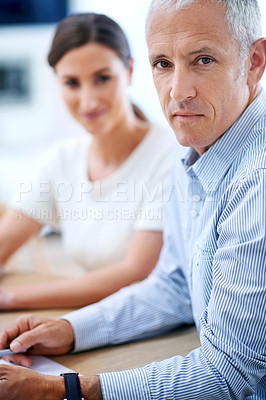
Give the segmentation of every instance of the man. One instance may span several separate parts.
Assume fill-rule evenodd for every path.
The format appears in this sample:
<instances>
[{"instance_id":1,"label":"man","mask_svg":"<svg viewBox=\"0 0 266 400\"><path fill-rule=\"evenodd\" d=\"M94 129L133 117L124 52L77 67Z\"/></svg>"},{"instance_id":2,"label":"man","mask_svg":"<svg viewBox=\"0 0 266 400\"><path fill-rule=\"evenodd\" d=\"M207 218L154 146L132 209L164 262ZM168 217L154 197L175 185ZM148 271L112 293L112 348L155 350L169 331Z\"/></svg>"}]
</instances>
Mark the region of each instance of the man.
<instances>
[{"instance_id":1,"label":"man","mask_svg":"<svg viewBox=\"0 0 266 400\"><path fill-rule=\"evenodd\" d=\"M265 317L266 287L265 261L266 257L265 227L266 161L265 141L266 133L266 97L259 84L266 62L266 40L261 38L259 10L257 0L153 0L147 23L147 39L154 80L164 113L181 144L191 148L182 164L176 161L172 179L175 186L168 206L164 248L156 269L145 282L124 289L99 303L71 313L56 321L23 316L0 334L0 349L9 345L16 353L33 346L36 353L49 354L62 354L73 349L77 351L140 338L195 321L202 345L185 357L177 356L159 363L153 363L145 367L117 373L101 374L97 377L80 377L81 391L85 399L261 399L266 397ZM65 395L63 378L42 376L17 366L16 375L11 368L0 369L0 399L27 399L30 393L32 399L45 398L62 399ZM28 358L18 354L15 359L18 363L29 363Z\"/></svg>"}]
</instances>

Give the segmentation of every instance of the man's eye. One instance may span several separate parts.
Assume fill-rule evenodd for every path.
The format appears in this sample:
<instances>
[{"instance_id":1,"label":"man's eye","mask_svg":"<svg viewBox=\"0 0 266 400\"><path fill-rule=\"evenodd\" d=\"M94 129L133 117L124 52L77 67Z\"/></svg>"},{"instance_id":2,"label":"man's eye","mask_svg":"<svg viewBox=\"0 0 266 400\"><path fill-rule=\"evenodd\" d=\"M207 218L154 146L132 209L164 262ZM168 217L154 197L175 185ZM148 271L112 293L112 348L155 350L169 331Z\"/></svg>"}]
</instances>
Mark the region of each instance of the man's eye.
<instances>
[{"instance_id":1,"label":"man's eye","mask_svg":"<svg viewBox=\"0 0 266 400\"><path fill-rule=\"evenodd\" d=\"M197 60L197 64L203 65L207 65L213 62L213 59L209 57L202 57Z\"/></svg>"},{"instance_id":2,"label":"man's eye","mask_svg":"<svg viewBox=\"0 0 266 400\"><path fill-rule=\"evenodd\" d=\"M158 68L159 69L163 69L168 68L170 64L169 63L169 62L162 60L163 61L159 61L154 64L154 66Z\"/></svg>"}]
</instances>

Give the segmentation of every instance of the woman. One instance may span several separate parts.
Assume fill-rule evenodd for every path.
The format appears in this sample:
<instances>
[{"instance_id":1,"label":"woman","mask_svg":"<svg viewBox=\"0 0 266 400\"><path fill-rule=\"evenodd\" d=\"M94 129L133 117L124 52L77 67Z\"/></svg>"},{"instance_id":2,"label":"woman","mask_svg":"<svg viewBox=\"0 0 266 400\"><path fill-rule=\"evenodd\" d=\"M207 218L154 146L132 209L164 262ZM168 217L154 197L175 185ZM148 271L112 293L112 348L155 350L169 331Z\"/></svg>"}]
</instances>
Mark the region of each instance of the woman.
<instances>
[{"instance_id":1,"label":"woman","mask_svg":"<svg viewBox=\"0 0 266 400\"><path fill-rule=\"evenodd\" d=\"M162 244L162 211L168 179L174 140L168 132L164 132L151 124L137 107L132 105L126 92L131 82L133 65L127 40L120 27L107 16L89 13L72 15L66 18L58 25L48 59L58 78L63 98L70 113L91 134L83 140L72 140L57 146L53 149L35 180L31 191L23 195L20 203L6 213L0 223L0 265L29 238L38 233L43 225L48 224L61 230L64 246L71 256L84 266L86 274L80 278L64 279L49 285L43 284L4 288L0 289L0 309L7 309L63 307L80 307L97 301L127 285L145 278L155 266Z\"/></svg>"}]
</instances>

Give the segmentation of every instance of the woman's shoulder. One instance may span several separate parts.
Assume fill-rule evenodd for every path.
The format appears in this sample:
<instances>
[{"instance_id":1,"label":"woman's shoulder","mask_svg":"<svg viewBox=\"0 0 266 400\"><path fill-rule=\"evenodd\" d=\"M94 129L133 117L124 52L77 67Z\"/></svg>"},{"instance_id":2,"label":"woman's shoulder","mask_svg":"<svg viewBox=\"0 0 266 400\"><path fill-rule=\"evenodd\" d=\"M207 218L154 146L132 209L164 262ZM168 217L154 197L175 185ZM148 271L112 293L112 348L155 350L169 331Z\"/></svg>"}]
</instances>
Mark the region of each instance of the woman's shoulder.
<instances>
[{"instance_id":1,"label":"woman's shoulder","mask_svg":"<svg viewBox=\"0 0 266 400\"><path fill-rule=\"evenodd\" d=\"M168 126L161 123L155 123L157 122L151 124L151 126L146 138L145 144L143 147L143 151L148 155L150 155L156 162L156 159L163 159L167 155L172 156L170 155L177 152L180 153L180 149L182 146L178 142L171 128Z\"/></svg>"},{"instance_id":2,"label":"woman's shoulder","mask_svg":"<svg viewBox=\"0 0 266 400\"><path fill-rule=\"evenodd\" d=\"M187 150L184 146L180 145L172 129L168 125L160 123L153 123L147 136L147 139L144 147L143 148L143 152L145 155L145 163L152 165L157 168L159 164L162 168L163 164L167 168L172 168L174 157L175 160L180 159L186 154Z\"/></svg>"},{"instance_id":3,"label":"woman's shoulder","mask_svg":"<svg viewBox=\"0 0 266 400\"><path fill-rule=\"evenodd\" d=\"M163 148L170 148L177 145L177 141L173 132L170 127L161 123L159 123L153 122L148 133L148 137L149 137L154 146L159 146L157 147L163 146Z\"/></svg>"},{"instance_id":4,"label":"woman's shoulder","mask_svg":"<svg viewBox=\"0 0 266 400\"><path fill-rule=\"evenodd\" d=\"M80 136L57 141L57 142L53 144L42 154L40 158L39 163L36 169L37 172L33 172L33 176L37 175L37 177L40 175L44 175L54 179L68 174L80 169L82 164L85 158L88 153L88 149L90 144L90 139L84 135L84 137Z\"/></svg>"},{"instance_id":5,"label":"woman's shoulder","mask_svg":"<svg viewBox=\"0 0 266 400\"><path fill-rule=\"evenodd\" d=\"M46 162L49 162L58 164L67 162L71 162L81 157L83 153L87 152L87 150L90 144L90 138L85 135L84 136L74 137L69 138L58 141L52 145L46 153L45 158Z\"/></svg>"}]
</instances>

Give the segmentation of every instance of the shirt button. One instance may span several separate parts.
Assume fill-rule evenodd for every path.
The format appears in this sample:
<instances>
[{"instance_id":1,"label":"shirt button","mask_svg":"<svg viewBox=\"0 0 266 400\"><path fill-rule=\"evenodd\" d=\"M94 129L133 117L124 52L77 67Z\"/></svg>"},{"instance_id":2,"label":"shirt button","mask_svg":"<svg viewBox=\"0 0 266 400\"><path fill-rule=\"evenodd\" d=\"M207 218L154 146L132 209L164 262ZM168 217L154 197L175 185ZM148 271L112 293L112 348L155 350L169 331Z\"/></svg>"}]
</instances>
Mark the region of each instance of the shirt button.
<instances>
[{"instance_id":1,"label":"shirt button","mask_svg":"<svg viewBox=\"0 0 266 400\"><path fill-rule=\"evenodd\" d=\"M199 202L201 199L199 195L194 195L193 198L194 203L195 202Z\"/></svg>"},{"instance_id":2,"label":"shirt button","mask_svg":"<svg viewBox=\"0 0 266 400\"><path fill-rule=\"evenodd\" d=\"M196 210L192 210L191 212L191 216L194 217L198 216L198 212Z\"/></svg>"}]
</instances>

